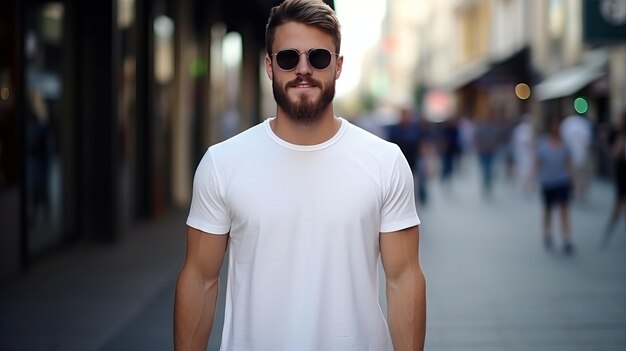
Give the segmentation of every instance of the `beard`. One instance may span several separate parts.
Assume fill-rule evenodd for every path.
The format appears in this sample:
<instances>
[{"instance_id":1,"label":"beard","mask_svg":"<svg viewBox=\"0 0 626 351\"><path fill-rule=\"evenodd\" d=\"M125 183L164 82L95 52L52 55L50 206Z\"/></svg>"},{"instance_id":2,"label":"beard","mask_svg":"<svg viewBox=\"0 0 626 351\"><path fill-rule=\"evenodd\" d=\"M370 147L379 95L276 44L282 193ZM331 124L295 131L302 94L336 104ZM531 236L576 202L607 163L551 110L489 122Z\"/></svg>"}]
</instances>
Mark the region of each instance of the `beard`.
<instances>
[{"instance_id":1,"label":"beard","mask_svg":"<svg viewBox=\"0 0 626 351\"><path fill-rule=\"evenodd\" d=\"M306 95L301 95L297 101L292 101L288 95L285 88L281 87L277 81L273 79L272 87L274 98L278 106L286 113L287 117L296 122L307 125L318 121L322 115L322 113L334 99L335 91L335 85L333 80L323 88L320 96L316 101L311 99ZM322 86L319 81L314 80L310 78L308 79L299 78L287 83L284 87L291 87L303 82L307 82L321 88Z\"/></svg>"}]
</instances>

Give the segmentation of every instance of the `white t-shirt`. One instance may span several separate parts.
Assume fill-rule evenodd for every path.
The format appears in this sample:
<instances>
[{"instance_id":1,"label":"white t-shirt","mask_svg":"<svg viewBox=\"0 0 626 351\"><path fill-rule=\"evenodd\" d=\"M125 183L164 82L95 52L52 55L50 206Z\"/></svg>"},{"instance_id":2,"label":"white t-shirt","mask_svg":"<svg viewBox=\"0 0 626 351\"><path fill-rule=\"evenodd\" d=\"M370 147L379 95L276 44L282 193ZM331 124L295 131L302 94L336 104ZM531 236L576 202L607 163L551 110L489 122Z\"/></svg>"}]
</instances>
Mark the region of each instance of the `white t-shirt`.
<instances>
[{"instance_id":1,"label":"white t-shirt","mask_svg":"<svg viewBox=\"0 0 626 351\"><path fill-rule=\"evenodd\" d=\"M583 167L587 164L589 156L589 149L592 139L592 126L588 120L578 115L571 115L564 119L560 127L560 133L562 138L572 153L572 161L576 167Z\"/></svg>"},{"instance_id":2,"label":"white t-shirt","mask_svg":"<svg viewBox=\"0 0 626 351\"><path fill-rule=\"evenodd\" d=\"M273 133L268 120L224 142L210 147L196 170L191 208L187 225L211 234L230 234L230 250L224 326L221 350L230 351L257 350L324 351L371 351L392 350L390 335L378 302L378 283L379 235L418 225L420 221L416 212L412 175L407 162L396 145L383 140L341 119L341 128L335 136L322 144L307 146L289 144Z\"/></svg>"}]
</instances>

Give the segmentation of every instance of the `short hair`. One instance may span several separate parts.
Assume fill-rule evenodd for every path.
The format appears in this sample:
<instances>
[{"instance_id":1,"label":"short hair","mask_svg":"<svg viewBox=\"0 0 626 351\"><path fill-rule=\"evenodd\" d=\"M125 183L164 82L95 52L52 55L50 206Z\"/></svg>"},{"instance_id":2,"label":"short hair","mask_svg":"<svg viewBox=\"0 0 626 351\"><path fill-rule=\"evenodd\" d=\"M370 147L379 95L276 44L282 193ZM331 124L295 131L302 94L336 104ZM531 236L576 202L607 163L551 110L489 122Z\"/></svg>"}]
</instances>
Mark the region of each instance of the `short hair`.
<instances>
[{"instance_id":1,"label":"short hair","mask_svg":"<svg viewBox=\"0 0 626 351\"><path fill-rule=\"evenodd\" d=\"M320 0L286 0L279 5L272 8L269 17L266 27L265 40L267 53L272 55L272 46L274 42L276 27L289 22L296 22L315 27L331 36L335 47L335 52L339 54L341 41L340 24L334 10L327 4Z\"/></svg>"}]
</instances>

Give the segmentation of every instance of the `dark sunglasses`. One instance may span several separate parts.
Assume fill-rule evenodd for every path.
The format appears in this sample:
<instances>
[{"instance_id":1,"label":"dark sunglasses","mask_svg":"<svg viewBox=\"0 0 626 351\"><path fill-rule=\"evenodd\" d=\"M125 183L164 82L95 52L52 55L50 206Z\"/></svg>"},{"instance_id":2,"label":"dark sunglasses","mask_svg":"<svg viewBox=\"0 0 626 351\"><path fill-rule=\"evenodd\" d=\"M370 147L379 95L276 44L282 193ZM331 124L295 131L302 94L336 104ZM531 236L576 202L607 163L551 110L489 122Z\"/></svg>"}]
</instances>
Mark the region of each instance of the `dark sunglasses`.
<instances>
[{"instance_id":1,"label":"dark sunglasses","mask_svg":"<svg viewBox=\"0 0 626 351\"><path fill-rule=\"evenodd\" d=\"M285 71L292 71L298 64L302 53L306 53L309 64L314 68L318 70L322 70L326 68L330 65L332 56L339 54L333 53L328 50L320 48L309 49L309 52L301 52L295 49L286 49L270 55L276 57L276 62L279 68Z\"/></svg>"}]
</instances>

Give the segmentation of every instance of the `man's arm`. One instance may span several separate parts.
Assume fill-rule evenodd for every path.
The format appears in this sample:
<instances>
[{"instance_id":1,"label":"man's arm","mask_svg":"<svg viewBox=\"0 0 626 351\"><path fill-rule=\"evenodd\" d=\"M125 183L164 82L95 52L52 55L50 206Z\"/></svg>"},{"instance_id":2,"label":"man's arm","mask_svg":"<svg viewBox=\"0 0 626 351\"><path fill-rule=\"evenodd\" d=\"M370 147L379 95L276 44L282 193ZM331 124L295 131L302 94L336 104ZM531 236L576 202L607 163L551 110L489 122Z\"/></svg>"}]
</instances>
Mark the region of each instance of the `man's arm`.
<instances>
[{"instance_id":1,"label":"man's arm","mask_svg":"<svg viewBox=\"0 0 626 351\"><path fill-rule=\"evenodd\" d=\"M388 311L388 321L393 344L395 351L409 351L423 350L425 338L426 312L426 298L425 279L419 263L419 227L412 227L401 231L381 234L380 238L381 258L386 277L386 288Z\"/></svg>"},{"instance_id":2,"label":"man's arm","mask_svg":"<svg viewBox=\"0 0 626 351\"><path fill-rule=\"evenodd\" d=\"M219 275L228 242L228 235L215 235L204 233L188 226L186 255L184 263L177 280L174 310L174 333L175 351L206 350L214 319L218 289Z\"/></svg>"}]
</instances>

